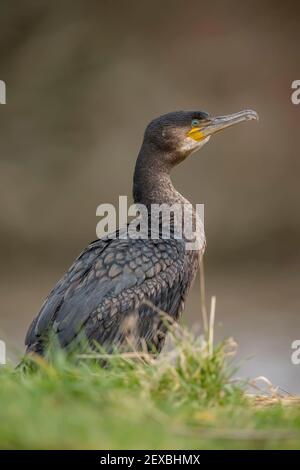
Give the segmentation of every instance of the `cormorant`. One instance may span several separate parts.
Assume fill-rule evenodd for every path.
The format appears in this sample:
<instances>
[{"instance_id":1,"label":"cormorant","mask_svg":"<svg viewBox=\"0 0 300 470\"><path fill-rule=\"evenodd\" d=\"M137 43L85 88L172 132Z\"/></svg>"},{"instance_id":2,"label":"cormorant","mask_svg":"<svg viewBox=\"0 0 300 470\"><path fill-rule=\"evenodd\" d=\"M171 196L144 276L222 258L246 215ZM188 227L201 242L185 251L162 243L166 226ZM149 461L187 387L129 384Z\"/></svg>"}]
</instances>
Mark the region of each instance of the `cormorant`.
<instances>
[{"instance_id":1,"label":"cormorant","mask_svg":"<svg viewBox=\"0 0 300 470\"><path fill-rule=\"evenodd\" d=\"M182 312L186 298L199 266L199 261L205 249L204 231L198 235L201 242L199 250L186 250L186 239L164 239L161 235L155 239L126 239L105 237L92 242L78 257L67 272L55 286L46 299L39 313L33 321L27 333L26 339L27 351L44 355L50 338L54 338L59 346L68 350L75 345L80 347L82 335L92 347L97 343L108 352L133 347L137 350L160 351L164 343L167 327L159 311L165 312L177 322ZM136 203L143 204L151 211L151 204L184 204L188 202L173 186L170 177L171 170L206 143L214 133L245 120L258 119L257 113L249 109L231 115L215 117L201 111L182 111L169 113L155 119L147 126L141 148L136 163L133 182L133 196ZM174 218L172 223L177 224Z\"/></svg>"}]
</instances>

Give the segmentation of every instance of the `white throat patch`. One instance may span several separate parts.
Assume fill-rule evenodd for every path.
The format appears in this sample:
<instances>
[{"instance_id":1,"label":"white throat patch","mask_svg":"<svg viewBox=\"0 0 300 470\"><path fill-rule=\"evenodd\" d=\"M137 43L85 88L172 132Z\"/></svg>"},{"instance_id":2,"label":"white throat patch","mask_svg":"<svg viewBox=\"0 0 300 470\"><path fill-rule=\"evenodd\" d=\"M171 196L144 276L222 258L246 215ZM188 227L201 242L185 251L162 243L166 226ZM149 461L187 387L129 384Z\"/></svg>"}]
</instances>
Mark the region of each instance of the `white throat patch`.
<instances>
[{"instance_id":1,"label":"white throat patch","mask_svg":"<svg viewBox=\"0 0 300 470\"><path fill-rule=\"evenodd\" d=\"M183 142L181 147L182 151L186 152L187 151L192 153L198 150L204 146L209 140L211 136L207 136L207 137L200 141L197 141L193 139L190 137L186 137Z\"/></svg>"}]
</instances>

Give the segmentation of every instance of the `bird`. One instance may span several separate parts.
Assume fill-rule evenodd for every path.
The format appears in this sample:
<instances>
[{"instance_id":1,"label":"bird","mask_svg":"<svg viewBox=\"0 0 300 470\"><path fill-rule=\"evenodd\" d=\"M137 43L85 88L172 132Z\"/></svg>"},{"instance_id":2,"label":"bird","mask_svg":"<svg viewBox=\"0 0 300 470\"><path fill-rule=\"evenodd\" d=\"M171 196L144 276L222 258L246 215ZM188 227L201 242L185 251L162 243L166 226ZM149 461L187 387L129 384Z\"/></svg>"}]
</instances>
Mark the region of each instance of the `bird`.
<instances>
[{"instance_id":1,"label":"bird","mask_svg":"<svg viewBox=\"0 0 300 470\"><path fill-rule=\"evenodd\" d=\"M160 229L158 236L151 238L120 238L121 228L117 231L114 237L105 236L92 242L75 260L64 276L57 282L29 327L25 340L26 354L45 356L51 343L65 351L84 350L84 344L93 349L99 346L108 353L126 350L130 347L137 351L148 351L159 354L164 346L168 328L162 312L176 323L180 320L188 294L193 283L205 250L205 238L203 224L198 226L199 246L194 250L187 249L187 241L183 236L180 240L174 236L177 220L174 216L171 222L172 230L169 238L164 237ZM133 179L133 201L147 208L149 218L153 205L162 204L184 206L190 202L174 188L170 175L172 169L206 144L215 133L246 120L258 120L258 114L249 108L237 113L214 117L203 111L182 111L170 112L152 120L145 129L143 141L136 161ZM192 208L193 220L196 214Z\"/></svg>"}]
</instances>

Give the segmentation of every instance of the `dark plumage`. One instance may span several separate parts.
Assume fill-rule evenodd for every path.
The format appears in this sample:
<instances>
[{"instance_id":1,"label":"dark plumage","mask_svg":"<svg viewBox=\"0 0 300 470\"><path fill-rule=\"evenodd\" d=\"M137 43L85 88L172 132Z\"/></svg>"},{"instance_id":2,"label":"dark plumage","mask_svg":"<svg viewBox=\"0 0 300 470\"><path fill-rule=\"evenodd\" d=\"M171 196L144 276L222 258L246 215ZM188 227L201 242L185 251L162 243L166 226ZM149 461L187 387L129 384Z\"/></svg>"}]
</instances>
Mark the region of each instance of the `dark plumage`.
<instances>
[{"instance_id":1,"label":"dark plumage","mask_svg":"<svg viewBox=\"0 0 300 470\"><path fill-rule=\"evenodd\" d=\"M132 239L106 238L91 243L78 257L65 275L55 286L45 301L37 317L33 320L26 337L27 351L44 354L48 340L54 336L61 346L68 349L81 343L82 337L87 338L91 347L97 342L108 351L133 347L139 350L147 346L149 350L160 351L164 343L166 328L165 322L159 313L159 309L169 314L173 319L178 320L190 287L198 270L199 258L204 252L204 234L201 234L202 245L199 251L187 251L185 241L172 238L167 240L161 238L141 240ZM228 116L225 124L216 118L211 118L204 112L186 112L182 111L165 115L152 121L146 129L144 139L136 164L133 189L135 202L144 204L151 210L151 203L183 204L188 202L173 187L170 177L170 170L190 154L202 146L216 130L228 126ZM246 111L240 120L249 119L254 112ZM236 117L231 117L232 123L239 122Z\"/></svg>"}]
</instances>

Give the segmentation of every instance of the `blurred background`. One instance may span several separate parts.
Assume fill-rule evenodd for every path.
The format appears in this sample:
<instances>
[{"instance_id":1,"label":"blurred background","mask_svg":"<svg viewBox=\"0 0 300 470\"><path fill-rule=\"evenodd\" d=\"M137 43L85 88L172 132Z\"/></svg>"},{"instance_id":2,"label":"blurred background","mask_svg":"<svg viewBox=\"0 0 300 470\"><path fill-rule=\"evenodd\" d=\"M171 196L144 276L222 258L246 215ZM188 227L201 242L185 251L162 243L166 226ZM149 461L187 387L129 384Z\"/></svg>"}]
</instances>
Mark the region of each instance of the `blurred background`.
<instances>
[{"instance_id":1,"label":"blurred background","mask_svg":"<svg viewBox=\"0 0 300 470\"><path fill-rule=\"evenodd\" d=\"M263 375L289 392L300 393L300 367L291 364L291 342L300 338L299 259L300 219L299 214L300 128L300 107L291 103L291 82L299 78L300 3L295 1L214 2L177 0L125 1L84 0L38 1L29 0L17 3L5 0L1 4L0 33L0 78L7 84L7 105L0 105L0 205L1 217L0 254L0 338L7 340L9 356L23 349L25 331L48 292L83 248L96 237L96 207L103 202L117 203L119 194L131 195L132 173L145 126L152 118L170 111L182 109L200 109L216 115L230 113L251 107L259 113L261 122L243 124L218 135L202 150L176 169L173 178L176 188L194 203L205 203L207 250L205 257L207 296L217 295L216 328L217 339L233 336L239 345L240 376L251 377ZM200 320L199 285L196 281L185 312L185 322L195 326Z\"/></svg>"}]
</instances>

